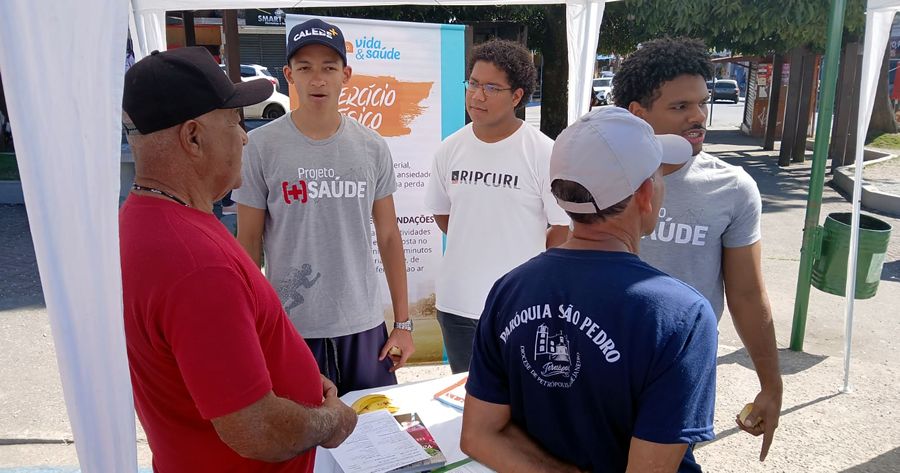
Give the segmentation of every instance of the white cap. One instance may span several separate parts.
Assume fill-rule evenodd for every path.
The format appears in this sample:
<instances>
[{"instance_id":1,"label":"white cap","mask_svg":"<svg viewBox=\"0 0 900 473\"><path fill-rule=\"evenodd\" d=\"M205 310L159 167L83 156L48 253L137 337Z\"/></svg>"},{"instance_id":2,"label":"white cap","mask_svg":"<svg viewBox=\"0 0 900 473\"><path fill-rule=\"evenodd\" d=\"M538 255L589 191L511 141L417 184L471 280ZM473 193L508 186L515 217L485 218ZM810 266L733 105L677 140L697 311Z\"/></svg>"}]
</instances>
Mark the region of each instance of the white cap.
<instances>
[{"instance_id":1,"label":"white cap","mask_svg":"<svg viewBox=\"0 0 900 473\"><path fill-rule=\"evenodd\" d=\"M595 202L581 203L566 202L557 198L559 205L568 212L590 214L611 207L632 195L645 180L652 176L662 163L671 164L681 164L687 162L693 154L692 146L686 139L678 135L655 135L651 126L625 109L618 107L604 107L590 112L562 131L556 140L551 154L550 169L550 182L560 179L576 182L588 190Z\"/></svg>"}]
</instances>

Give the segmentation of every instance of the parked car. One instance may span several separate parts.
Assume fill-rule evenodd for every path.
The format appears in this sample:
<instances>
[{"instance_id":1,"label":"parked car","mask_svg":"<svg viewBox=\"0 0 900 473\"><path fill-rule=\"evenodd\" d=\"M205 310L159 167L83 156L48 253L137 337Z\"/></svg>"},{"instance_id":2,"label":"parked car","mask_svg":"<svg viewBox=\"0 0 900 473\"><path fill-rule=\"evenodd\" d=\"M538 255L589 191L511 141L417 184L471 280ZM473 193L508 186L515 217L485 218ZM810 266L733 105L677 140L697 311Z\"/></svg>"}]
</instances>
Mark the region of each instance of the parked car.
<instances>
[{"instance_id":1,"label":"parked car","mask_svg":"<svg viewBox=\"0 0 900 473\"><path fill-rule=\"evenodd\" d=\"M260 103L243 108L244 118L259 118L271 120L280 117L290 110L290 101L289 97L274 90L272 94L268 99Z\"/></svg>"},{"instance_id":2,"label":"parked car","mask_svg":"<svg viewBox=\"0 0 900 473\"><path fill-rule=\"evenodd\" d=\"M712 81L707 81L707 88L710 94L711 101L715 102L717 100L729 100L736 105L739 101L739 88L737 82L734 80L725 79L715 81L714 86Z\"/></svg>"},{"instance_id":3,"label":"parked car","mask_svg":"<svg viewBox=\"0 0 900 473\"><path fill-rule=\"evenodd\" d=\"M270 81L277 92L279 88L279 81L270 72L267 67L255 64L240 64L240 73L242 82L246 82L260 78L264 78ZM223 63L220 66L222 70L227 72Z\"/></svg>"},{"instance_id":4,"label":"parked car","mask_svg":"<svg viewBox=\"0 0 900 473\"><path fill-rule=\"evenodd\" d=\"M612 77L602 77L594 79L592 84L595 97L600 105L607 105L613 102L612 93Z\"/></svg>"},{"instance_id":5,"label":"parked car","mask_svg":"<svg viewBox=\"0 0 900 473\"><path fill-rule=\"evenodd\" d=\"M266 67L257 65L241 65L241 74L242 82L248 82L252 80L261 80L266 79L273 83L273 93L269 98L260 103L243 108L244 118L253 119L266 119L270 120L280 117L290 110L290 101L289 97L277 91L277 80L269 74ZM264 75L249 75L250 71L254 74L264 72ZM245 69L250 69L247 74L245 77ZM225 65L220 65L225 73Z\"/></svg>"}]
</instances>

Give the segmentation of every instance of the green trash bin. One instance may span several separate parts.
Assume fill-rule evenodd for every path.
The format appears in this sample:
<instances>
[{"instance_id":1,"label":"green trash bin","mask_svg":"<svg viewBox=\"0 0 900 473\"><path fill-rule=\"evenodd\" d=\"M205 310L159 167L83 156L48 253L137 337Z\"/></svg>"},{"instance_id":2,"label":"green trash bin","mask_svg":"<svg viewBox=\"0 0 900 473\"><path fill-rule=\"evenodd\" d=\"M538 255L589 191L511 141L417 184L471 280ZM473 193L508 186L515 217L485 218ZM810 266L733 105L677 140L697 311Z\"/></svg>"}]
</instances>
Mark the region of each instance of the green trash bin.
<instances>
[{"instance_id":1,"label":"green trash bin","mask_svg":"<svg viewBox=\"0 0 900 473\"><path fill-rule=\"evenodd\" d=\"M821 251L813 264L812 285L822 291L845 297L846 287L846 276L848 271L852 213L833 213L828 215L824 224ZM856 277L856 299L865 299L873 297L877 292L892 227L888 223L868 215L860 214L858 262Z\"/></svg>"}]
</instances>

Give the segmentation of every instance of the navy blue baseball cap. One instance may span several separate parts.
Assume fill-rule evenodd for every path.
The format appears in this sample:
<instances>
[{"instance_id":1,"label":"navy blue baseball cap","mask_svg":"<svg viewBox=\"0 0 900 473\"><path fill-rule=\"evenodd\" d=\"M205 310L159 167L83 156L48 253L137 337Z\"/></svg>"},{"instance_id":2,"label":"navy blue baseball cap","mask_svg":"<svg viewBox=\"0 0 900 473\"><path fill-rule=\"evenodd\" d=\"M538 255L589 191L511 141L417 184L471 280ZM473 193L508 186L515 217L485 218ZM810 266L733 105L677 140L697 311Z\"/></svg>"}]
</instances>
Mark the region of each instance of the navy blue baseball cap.
<instances>
[{"instance_id":1,"label":"navy blue baseball cap","mask_svg":"<svg viewBox=\"0 0 900 473\"><path fill-rule=\"evenodd\" d=\"M333 25L318 19L311 19L293 27L290 32L287 39L286 60L289 63L292 56L302 47L312 44L320 44L331 48L337 52L344 62L345 67L347 64L345 40L343 34L339 28Z\"/></svg>"}]
</instances>

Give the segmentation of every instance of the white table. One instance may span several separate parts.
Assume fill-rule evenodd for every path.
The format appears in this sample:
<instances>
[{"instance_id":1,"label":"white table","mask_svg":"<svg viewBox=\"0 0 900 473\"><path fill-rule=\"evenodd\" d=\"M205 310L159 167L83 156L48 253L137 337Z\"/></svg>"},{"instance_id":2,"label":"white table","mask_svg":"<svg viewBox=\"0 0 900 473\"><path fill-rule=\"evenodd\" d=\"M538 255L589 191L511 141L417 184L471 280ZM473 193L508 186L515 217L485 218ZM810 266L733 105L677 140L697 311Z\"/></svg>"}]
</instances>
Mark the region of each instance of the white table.
<instances>
[{"instance_id":1,"label":"white table","mask_svg":"<svg viewBox=\"0 0 900 473\"><path fill-rule=\"evenodd\" d=\"M434 394L458 381L468 373L461 373L449 376L431 380L386 387L350 392L340 398L349 405L366 394L383 394L389 397L394 405L399 408L398 414L415 412L431 433L446 458L448 464L460 461L468 457L460 449L459 445L462 423L462 412L435 400ZM326 449L319 447L316 454L314 473L340 473L341 471L330 452Z\"/></svg>"}]
</instances>

